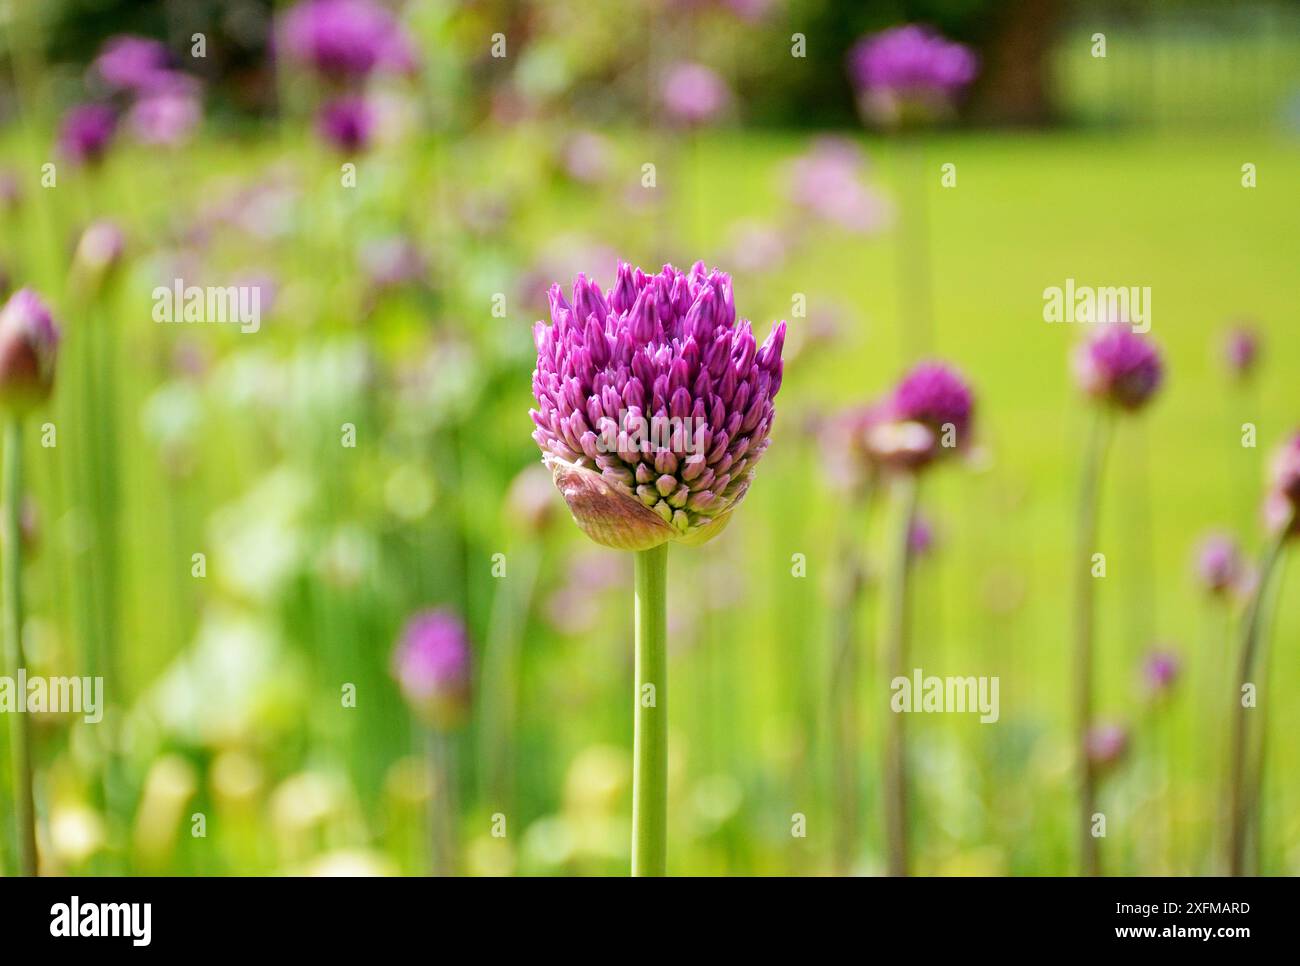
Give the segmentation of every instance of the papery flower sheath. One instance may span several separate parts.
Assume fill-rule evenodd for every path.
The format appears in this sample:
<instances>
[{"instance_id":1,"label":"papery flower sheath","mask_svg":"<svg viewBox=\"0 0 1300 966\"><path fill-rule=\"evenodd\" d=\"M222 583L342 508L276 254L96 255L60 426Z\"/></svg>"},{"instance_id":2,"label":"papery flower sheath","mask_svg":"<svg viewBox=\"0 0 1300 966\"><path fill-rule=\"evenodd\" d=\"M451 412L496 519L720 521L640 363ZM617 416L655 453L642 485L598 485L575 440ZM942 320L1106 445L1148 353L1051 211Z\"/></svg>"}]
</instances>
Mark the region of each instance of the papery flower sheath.
<instances>
[{"instance_id":1,"label":"papery flower sheath","mask_svg":"<svg viewBox=\"0 0 1300 966\"><path fill-rule=\"evenodd\" d=\"M0 312L0 404L20 408L42 401L48 397L53 386L55 363L60 334L48 308L34 291L24 288L14 293Z\"/></svg>"},{"instance_id":2,"label":"papery flower sheath","mask_svg":"<svg viewBox=\"0 0 1300 966\"><path fill-rule=\"evenodd\" d=\"M756 464L766 450L774 417L773 400L782 383L785 322L778 323L760 348L748 320L737 320L730 276L697 262L688 273L667 266L654 276L620 263L615 284L605 293L582 273L574 280L571 304L557 284L549 290L551 323L536 323L537 367L533 374L535 439L578 525L597 543L625 550L645 550L673 540L698 545L720 532L751 484Z\"/></svg>"},{"instance_id":3,"label":"papery flower sheath","mask_svg":"<svg viewBox=\"0 0 1300 966\"><path fill-rule=\"evenodd\" d=\"M974 414L974 398L969 386L953 368L938 362L922 362L904 376L887 402L875 408L871 420L863 430L868 451L881 463L898 468L918 469L945 455L966 448Z\"/></svg>"}]
</instances>

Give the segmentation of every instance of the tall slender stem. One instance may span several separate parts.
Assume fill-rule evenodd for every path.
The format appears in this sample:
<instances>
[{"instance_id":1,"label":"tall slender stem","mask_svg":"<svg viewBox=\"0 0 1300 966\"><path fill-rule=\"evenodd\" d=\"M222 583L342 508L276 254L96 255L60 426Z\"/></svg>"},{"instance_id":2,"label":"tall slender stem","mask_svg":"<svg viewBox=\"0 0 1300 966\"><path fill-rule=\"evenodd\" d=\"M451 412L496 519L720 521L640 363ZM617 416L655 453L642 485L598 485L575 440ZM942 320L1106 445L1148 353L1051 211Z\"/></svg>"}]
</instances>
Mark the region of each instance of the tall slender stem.
<instances>
[{"instance_id":1,"label":"tall slender stem","mask_svg":"<svg viewBox=\"0 0 1300 966\"><path fill-rule=\"evenodd\" d=\"M632 876L663 876L666 871L667 833L667 670L666 590L667 548L667 544L635 553L635 710L632 839Z\"/></svg>"},{"instance_id":2,"label":"tall slender stem","mask_svg":"<svg viewBox=\"0 0 1300 966\"><path fill-rule=\"evenodd\" d=\"M11 414L6 425L3 484L3 532L0 536L3 544L3 587L5 664L7 672L16 680L25 663L21 635L23 623L22 596L21 506L22 494L22 431L19 417ZM28 714L12 713L10 719L14 795L19 845L20 870L23 875L37 875L36 827ZM18 700L26 701L26 694L19 694Z\"/></svg>"},{"instance_id":3,"label":"tall slender stem","mask_svg":"<svg viewBox=\"0 0 1300 966\"><path fill-rule=\"evenodd\" d=\"M1108 414L1098 411L1086 445L1078 511L1078 543L1075 567L1076 593L1074 669L1075 705L1075 737L1079 771L1080 809L1078 828L1082 874L1093 876L1100 874L1099 842L1091 830L1097 802L1097 773L1089 753L1088 740L1092 719L1094 660L1094 578L1092 574L1092 555L1096 551L1101 479L1109 438Z\"/></svg>"},{"instance_id":4,"label":"tall slender stem","mask_svg":"<svg viewBox=\"0 0 1300 966\"><path fill-rule=\"evenodd\" d=\"M836 810L834 861L835 874L843 876L851 874L855 855L858 849L859 781L858 769L859 747L858 687L859 683L859 642L857 638L858 611L863 592L864 578L851 541L847 541L841 552L842 585L839 590L829 693L831 703L832 767L835 782Z\"/></svg>"},{"instance_id":5,"label":"tall slender stem","mask_svg":"<svg viewBox=\"0 0 1300 966\"><path fill-rule=\"evenodd\" d=\"M914 473L909 473L898 479L899 506L888 598L888 625L886 631L886 657L889 681L908 675L909 572L911 568L911 535L916 509L918 481ZM907 826L908 777L907 772L905 730L906 712L892 710L886 717L884 773L883 777L887 872L891 876L909 875L909 856Z\"/></svg>"},{"instance_id":6,"label":"tall slender stem","mask_svg":"<svg viewBox=\"0 0 1300 966\"><path fill-rule=\"evenodd\" d=\"M432 875L439 877L454 876L457 870L457 856L455 827L456 801L456 773L453 737L441 729L431 727L426 729L426 737L432 786L430 805L430 841Z\"/></svg>"},{"instance_id":7,"label":"tall slender stem","mask_svg":"<svg viewBox=\"0 0 1300 966\"><path fill-rule=\"evenodd\" d=\"M1228 779L1229 836L1228 849L1228 864L1230 875L1239 876L1244 873L1246 842L1253 815L1258 809L1258 796L1248 789L1248 733L1247 706L1243 703L1240 688L1248 682L1252 672L1258 647L1264 604L1272 574L1281 555L1290 527L1284 526L1269 547L1261 564L1258 584L1249 606L1245 621L1243 642L1239 658L1233 720Z\"/></svg>"}]
</instances>

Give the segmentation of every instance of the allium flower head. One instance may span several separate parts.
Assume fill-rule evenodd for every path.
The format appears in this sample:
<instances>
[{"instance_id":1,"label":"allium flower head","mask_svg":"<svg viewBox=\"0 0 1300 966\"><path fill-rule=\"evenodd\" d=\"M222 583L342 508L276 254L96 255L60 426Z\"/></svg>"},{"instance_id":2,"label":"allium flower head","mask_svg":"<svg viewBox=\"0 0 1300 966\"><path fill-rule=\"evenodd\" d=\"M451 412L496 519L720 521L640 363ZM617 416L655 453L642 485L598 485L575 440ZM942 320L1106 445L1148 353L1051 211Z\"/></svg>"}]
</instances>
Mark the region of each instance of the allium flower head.
<instances>
[{"instance_id":1,"label":"allium flower head","mask_svg":"<svg viewBox=\"0 0 1300 966\"><path fill-rule=\"evenodd\" d=\"M1300 431L1296 431L1275 453L1270 469L1269 486L1265 506L1266 521L1270 530L1276 532L1286 528L1290 536L1300 535Z\"/></svg>"},{"instance_id":2,"label":"allium flower head","mask_svg":"<svg viewBox=\"0 0 1300 966\"><path fill-rule=\"evenodd\" d=\"M1147 403L1160 386L1163 378L1163 366L1159 352L1153 342L1122 324L1108 324L1101 332L1079 346L1074 357L1075 374L1081 388L1091 396L1129 411L1136 411Z\"/></svg>"},{"instance_id":3,"label":"allium flower head","mask_svg":"<svg viewBox=\"0 0 1300 966\"><path fill-rule=\"evenodd\" d=\"M956 371L943 363L925 361L913 368L901 381L883 409L866 432L867 447L879 461L891 466L912 469L919 468L946 454L962 449L967 445L973 421L974 401L970 388Z\"/></svg>"},{"instance_id":4,"label":"allium flower head","mask_svg":"<svg viewBox=\"0 0 1300 966\"><path fill-rule=\"evenodd\" d=\"M332 101L322 107L317 119L317 129L322 138L338 150L344 152L363 151L369 144L374 125L374 114L366 100L360 96L345 96Z\"/></svg>"},{"instance_id":5,"label":"allium flower head","mask_svg":"<svg viewBox=\"0 0 1300 966\"><path fill-rule=\"evenodd\" d=\"M99 220L88 226L80 237L73 260L76 272L83 278L92 283L99 284L120 263L125 245L125 240L121 229L115 222L108 220Z\"/></svg>"},{"instance_id":6,"label":"allium flower head","mask_svg":"<svg viewBox=\"0 0 1300 966\"><path fill-rule=\"evenodd\" d=\"M415 68L415 53L410 41L387 9L371 0L306 0L286 12L280 25L278 40L281 47L292 59L309 66L328 79L337 80L364 78L376 70L404 72Z\"/></svg>"},{"instance_id":7,"label":"allium flower head","mask_svg":"<svg viewBox=\"0 0 1300 966\"><path fill-rule=\"evenodd\" d=\"M970 47L948 40L933 30L919 25L903 25L864 37L848 53L848 71L865 114L874 121L889 126L912 120L928 120L950 111L954 100L974 79L978 71L978 59Z\"/></svg>"},{"instance_id":8,"label":"allium flower head","mask_svg":"<svg viewBox=\"0 0 1300 966\"><path fill-rule=\"evenodd\" d=\"M24 288L14 293L0 311L0 405L23 408L47 399L52 389L59 336L59 331L48 308L32 290Z\"/></svg>"},{"instance_id":9,"label":"allium flower head","mask_svg":"<svg viewBox=\"0 0 1300 966\"><path fill-rule=\"evenodd\" d=\"M580 273L574 281L571 304L557 284L549 290L551 325L539 321L533 329L538 356L532 384L538 408L529 413L537 427L533 435L577 523L596 543L627 550L647 549L672 540L698 545L720 532L750 486L757 462L767 448L774 415L773 400L782 383L785 322L778 323L760 348L748 320L737 320L730 276L697 262L688 273L666 266L654 276L620 263L615 284L606 292Z\"/></svg>"},{"instance_id":10,"label":"allium flower head","mask_svg":"<svg viewBox=\"0 0 1300 966\"><path fill-rule=\"evenodd\" d=\"M1196 571L1199 579L1209 593L1220 597L1234 589L1242 578L1244 570L1242 557L1236 541L1226 534L1214 533L1204 538L1199 545L1196 556Z\"/></svg>"},{"instance_id":11,"label":"allium flower head","mask_svg":"<svg viewBox=\"0 0 1300 966\"><path fill-rule=\"evenodd\" d=\"M793 162L790 169L789 191L791 202L814 217L856 233L866 234L882 228L890 216L890 205L863 181L868 164L862 152L852 141L837 137L821 137L803 154Z\"/></svg>"},{"instance_id":12,"label":"allium flower head","mask_svg":"<svg viewBox=\"0 0 1300 966\"><path fill-rule=\"evenodd\" d=\"M176 145L184 142L201 120L202 109L195 85L182 74L171 74L138 100L131 108L127 120L130 130L140 142L153 145Z\"/></svg>"},{"instance_id":13,"label":"allium flower head","mask_svg":"<svg viewBox=\"0 0 1300 966\"><path fill-rule=\"evenodd\" d=\"M59 135L60 151L75 164L96 163L101 160L111 141L116 129L116 116L109 106L98 104L83 104L70 109L64 116Z\"/></svg>"},{"instance_id":14,"label":"allium flower head","mask_svg":"<svg viewBox=\"0 0 1300 966\"><path fill-rule=\"evenodd\" d=\"M1253 327L1243 324L1239 324L1231 329L1224 340L1223 351L1224 360L1231 375L1238 379L1245 379L1252 373L1258 360L1260 344L1258 333Z\"/></svg>"},{"instance_id":15,"label":"allium flower head","mask_svg":"<svg viewBox=\"0 0 1300 966\"><path fill-rule=\"evenodd\" d=\"M1097 769L1106 769L1118 763L1123 757L1128 748L1129 738L1127 729L1120 724L1095 724L1089 731L1086 738L1087 755Z\"/></svg>"},{"instance_id":16,"label":"allium flower head","mask_svg":"<svg viewBox=\"0 0 1300 966\"><path fill-rule=\"evenodd\" d=\"M170 58L166 47L159 40L133 35L119 35L108 40L92 65L93 71L113 90L140 94L151 90L168 72Z\"/></svg>"},{"instance_id":17,"label":"allium flower head","mask_svg":"<svg viewBox=\"0 0 1300 966\"><path fill-rule=\"evenodd\" d=\"M1157 650L1150 651L1143 663L1143 677L1145 685L1152 694L1164 695L1174 686L1181 669L1181 661L1178 655L1171 650Z\"/></svg>"},{"instance_id":18,"label":"allium flower head","mask_svg":"<svg viewBox=\"0 0 1300 966\"><path fill-rule=\"evenodd\" d=\"M459 617L444 609L430 609L416 614L402 628L392 660L392 671L406 699L417 713L429 723L441 727L453 726L463 720L468 707L471 681L471 658L467 631Z\"/></svg>"},{"instance_id":19,"label":"allium flower head","mask_svg":"<svg viewBox=\"0 0 1300 966\"><path fill-rule=\"evenodd\" d=\"M679 63L669 68L663 80L661 95L664 107L671 120L685 125L703 125L715 120L730 103L731 93L722 77L709 67L696 63Z\"/></svg>"}]
</instances>

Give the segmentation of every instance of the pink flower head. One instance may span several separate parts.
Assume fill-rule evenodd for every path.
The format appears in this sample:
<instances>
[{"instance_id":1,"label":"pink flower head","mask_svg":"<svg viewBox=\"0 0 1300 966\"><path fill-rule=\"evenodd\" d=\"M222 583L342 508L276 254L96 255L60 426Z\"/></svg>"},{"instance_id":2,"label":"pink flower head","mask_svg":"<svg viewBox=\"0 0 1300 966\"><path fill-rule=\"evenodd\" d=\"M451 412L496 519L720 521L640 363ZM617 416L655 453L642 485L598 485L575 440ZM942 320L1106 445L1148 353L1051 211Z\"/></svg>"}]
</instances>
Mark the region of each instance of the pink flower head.
<instances>
[{"instance_id":1,"label":"pink flower head","mask_svg":"<svg viewBox=\"0 0 1300 966\"><path fill-rule=\"evenodd\" d=\"M908 24L863 37L848 53L848 71L865 113L873 121L890 126L909 120L928 120L949 112L954 101L977 76L979 60L969 47L949 40L926 26Z\"/></svg>"},{"instance_id":2,"label":"pink flower head","mask_svg":"<svg viewBox=\"0 0 1300 966\"><path fill-rule=\"evenodd\" d=\"M1108 769L1119 763L1128 749L1129 737L1127 729L1122 725L1111 723L1093 725L1088 732L1086 739L1087 754L1094 767L1100 770Z\"/></svg>"},{"instance_id":3,"label":"pink flower head","mask_svg":"<svg viewBox=\"0 0 1300 966\"><path fill-rule=\"evenodd\" d=\"M1300 431L1296 431L1275 453L1270 469L1269 485L1265 505L1266 523L1271 531L1277 532L1285 528L1290 536L1300 534Z\"/></svg>"},{"instance_id":4,"label":"pink flower head","mask_svg":"<svg viewBox=\"0 0 1300 966\"><path fill-rule=\"evenodd\" d=\"M1250 325L1240 324L1233 327L1226 335L1223 346L1223 355L1224 361L1231 375L1238 379L1247 379L1253 371L1258 359L1260 342L1257 330Z\"/></svg>"},{"instance_id":5,"label":"pink flower head","mask_svg":"<svg viewBox=\"0 0 1300 966\"><path fill-rule=\"evenodd\" d=\"M1219 597L1232 591L1243 577L1244 570L1242 557L1236 541L1230 536L1220 533L1213 533L1204 538L1198 548L1196 558L1196 569L1199 579L1209 593Z\"/></svg>"},{"instance_id":6,"label":"pink flower head","mask_svg":"<svg viewBox=\"0 0 1300 966\"><path fill-rule=\"evenodd\" d=\"M124 91L139 95L151 90L169 73L170 56L164 44L154 39L133 35L119 35L108 40L92 65L92 69L108 87L115 91Z\"/></svg>"},{"instance_id":7,"label":"pink flower head","mask_svg":"<svg viewBox=\"0 0 1300 966\"><path fill-rule=\"evenodd\" d=\"M362 151L369 145L375 122L374 113L364 97L348 95L334 100L322 106L317 119L317 129L322 139L343 153Z\"/></svg>"},{"instance_id":8,"label":"pink flower head","mask_svg":"<svg viewBox=\"0 0 1300 966\"><path fill-rule=\"evenodd\" d=\"M715 120L731 102L731 93L722 77L709 67L696 63L680 63L670 67L664 78L661 95L664 107L670 119L678 123L690 126L703 125Z\"/></svg>"},{"instance_id":9,"label":"pink flower head","mask_svg":"<svg viewBox=\"0 0 1300 966\"><path fill-rule=\"evenodd\" d=\"M413 44L387 9L371 0L306 0L285 13L279 26L278 43L289 57L312 68L327 79L340 80L365 78L375 71L409 72L415 68L416 59Z\"/></svg>"},{"instance_id":10,"label":"pink flower head","mask_svg":"<svg viewBox=\"0 0 1300 966\"><path fill-rule=\"evenodd\" d=\"M1136 411L1143 407L1160 387L1163 377L1163 366L1159 352L1153 342L1122 324L1108 324L1100 333L1080 345L1074 357L1075 374L1081 388L1089 395L1128 411Z\"/></svg>"},{"instance_id":11,"label":"pink flower head","mask_svg":"<svg viewBox=\"0 0 1300 966\"><path fill-rule=\"evenodd\" d=\"M60 333L48 308L33 290L25 288L14 293L0 311L0 405L23 408L47 399L52 389Z\"/></svg>"},{"instance_id":12,"label":"pink flower head","mask_svg":"<svg viewBox=\"0 0 1300 966\"><path fill-rule=\"evenodd\" d=\"M127 122L136 139L145 144L174 146L187 140L202 118L202 109L195 84L183 74L170 74L167 80L158 82L148 93L144 93L129 110Z\"/></svg>"},{"instance_id":13,"label":"pink flower head","mask_svg":"<svg viewBox=\"0 0 1300 966\"><path fill-rule=\"evenodd\" d=\"M866 234L878 230L888 221L890 214L888 202L865 183L864 176L867 166L863 153L852 141L837 137L821 137L815 140L811 148L792 163L790 170L789 196L794 204L817 219L856 233Z\"/></svg>"},{"instance_id":14,"label":"pink flower head","mask_svg":"<svg viewBox=\"0 0 1300 966\"><path fill-rule=\"evenodd\" d=\"M437 726L446 727L460 722L467 711L471 685L471 658L468 636L463 621L446 609L431 609L417 613L403 626L393 656L392 671L406 699L421 717Z\"/></svg>"},{"instance_id":15,"label":"pink flower head","mask_svg":"<svg viewBox=\"0 0 1300 966\"><path fill-rule=\"evenodd\" d=\"M101 160L108 148L116 129L116 116L110 107L100 104L83 104L71 108L64 116L59 135L60 151L75 164L96 164Z\"/></svg>"},{"instance_id":16,"label":"pink flower head","mask_svg":"<svg viewBox=\"0 0 1300 966\"><path fill-rule=\"evenodd\" d=\"M697 262L688 273L668 265L652 276L621 262L614 285L606 291L580 273L574 281L571 304L557 284L549 292L551 324L536 323L537 367L533 374L535 439L577 523L595 542L622 549L647 549L674 539L696 545L719 533L751 485L756 464L766 450L774 417L773 401L782 383L785 322L778 323L761 347L756 343L749 320L738 320L730 276Z\"/></svg>"},{"instance_id":17,"label":"pink flower head","mask_svg":"<svg viewBox=\"0 0 1300 966\"><path fill-rule=\"evenodd\" d=\"M898 385L889 401L886 415L867 431L867 446L885 464L910 469L917 469L948 453L966 447L973 420L974 400L969 386L953 368L938 362L925 362L914 367Z\"/></svg>"},{"instance_id":18,"label":"pink flower head","mask_svg":"<svg viewBox=\"0 0 1300 966\"><path fill-rule=\"evenodd\" d=\"M1174 651L1157 649L1150 652L1143 663L1143 679L1148 690L1155 695L1163 695L1168 693L1176 681L1181 669L1181 659Z\"/></svg>"}]
</instances>

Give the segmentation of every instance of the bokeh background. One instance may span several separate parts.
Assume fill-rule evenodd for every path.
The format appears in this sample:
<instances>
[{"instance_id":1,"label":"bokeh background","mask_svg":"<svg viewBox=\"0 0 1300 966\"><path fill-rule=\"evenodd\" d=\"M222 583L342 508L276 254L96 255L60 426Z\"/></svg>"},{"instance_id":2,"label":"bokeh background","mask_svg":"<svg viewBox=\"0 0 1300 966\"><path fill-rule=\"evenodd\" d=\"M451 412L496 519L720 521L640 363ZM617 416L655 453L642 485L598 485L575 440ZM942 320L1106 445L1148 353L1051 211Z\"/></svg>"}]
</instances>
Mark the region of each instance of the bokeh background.
<instances>
[{"instance_id":1,"label":"bokeh background","mask_svg":"<svg viewBox=\"0 0 1300 966\"><path fill-rule=\"evenodd\" d=\"M623 874L628 870L632 717L631 559L583 539L541 467L530 420L533 322L546 316L546 286L584 270L609 286L619 257L647 267L704 260L733 273L738 311L763 332L784 317L791 333L773 443L741 512L719 540L670 554L670 871L694 874L874 873L883 869L878 750L890 691L879 667L879 581L889 507L868 517L836 474L843 457L820 431L840 410L881 396L918 353L957 364L977 391L978 445L967 461L927 480L921 508L932 535L916 566L915 664L934 674L999 676L1001 720L985 726L969 715L913 715L915 867L923 874L1063 874L1075 871L1069 636L1077 479L1088 412L1067 365L1084 328L1043 322L1043 289L1066 283L1149 286L1169 381L1149 411L1119 428L1103 493L1097 711L1128 738L1102 783L1107 871L1139 874L1219 872L1228 705L1217 690L1237 652L1241 601L1205 592L1193 566L1199 540L1220 529L1257 557L1266 454L1300 419L1296 271L1300 226L1300 6L1290 3L686 0L390 3L412 56L365 78L365 137L322 136L316 114L331 85L288 58L272 38L288 4L47 0L0 10L0 272L7 287L34 286L64 325L56 394L28 434L26 651L32 674L104 673L108 711L99 725L69 715L35 717L36 789L43 870L75 874L429 873L431 828L448 817L456 871L471 874ZM911 20L928 23L979 51L981 75L950 122L901 138L862 123L844 62L859 35ZM1259 716L1267 731L1257 869L1278 875L1300 870L1300 607L1296 567L1277 581ZM391 656L405 621L426 607L444 607L466 621L475 669L467 716L431 741L394 681ZM124 33L164 42L181 100L151 129L90 67L111 37ZM178 277L193 285L258 285L261 330L154 322L152 291ZM122 120L99 161L59 144L69 108L110 103ZM708 67L717 109L687 118L663 89L684 62ZM832 709L846 640L859 660L847 772ZM124 235L122 254L106 269L76 251L85 227L105 219ZM1224 338L1246 323L1263 347L1248 379L1225 362ZM8 768L0 797L0 862L16 869ZM1143 672L1152 651L1176 654L1180 673L1158 688ZM36 426L57 426L57 446L42 447ZM1242 447L1244 422L1258 427L1258 447Z\"/></svg>"}]
</instances>

